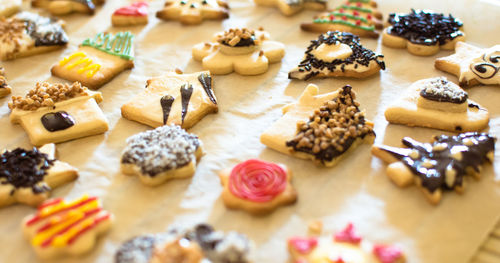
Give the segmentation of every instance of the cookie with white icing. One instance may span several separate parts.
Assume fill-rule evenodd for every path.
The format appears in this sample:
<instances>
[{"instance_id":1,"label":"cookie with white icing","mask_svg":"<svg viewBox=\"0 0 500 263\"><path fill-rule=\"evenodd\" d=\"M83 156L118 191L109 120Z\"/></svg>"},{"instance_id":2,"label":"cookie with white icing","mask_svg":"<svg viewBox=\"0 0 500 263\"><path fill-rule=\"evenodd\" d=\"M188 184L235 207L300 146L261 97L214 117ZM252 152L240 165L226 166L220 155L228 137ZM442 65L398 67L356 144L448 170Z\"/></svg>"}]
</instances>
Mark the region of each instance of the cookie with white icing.
<instances>
[{"instance_id":1,"label":"cookie with white icing","mask_svg":"<svg viewBox=\"0 0 500 263\"><path fill-rule=\"evenodd\" d=\"M35 88L29 91L25 97L13 96L12 101L8 103L11 110L10 119L12 124L20 124L28 134L31 143L38 146L49 143L56 143L99 134L106 132L108 129L108 122L102 111L97 104L103 101L101 92L92 92L77 82L70 84L52 84L45 82L43 83L37 83Z\"/></svg>"},{"instance_id":2,"label":"cookie with white icing","mask_svg":"<svg viewBox=\"0 0 500 263\"><path fill-rule=\"evenodd\" d=\"M257 75L265 73L268 69L270 64L279 62L284 56L285 52L283 43L270 40L270 35L261 28L257 30L253 30L245 28L236 28L215 34L213 42L200 43L194 46L192 50L193 59L202 62L203 68L209 70L212 74L221 75L235 72L242 75Z\"/></svg>"},{"instance_id":3,"label":"cookie with white icing","mask_svg":"<svg viewBox=\"0 0 500 263\"><path fill-rule=\"evenodd\" d=\"M12 89L11 88L8 84L6 79L5 76L5 72L3 67L0 67L0 98L2 98L10 94Z\"/></svg>"},{"instance_id":4,"label":"cookie with white icing","mask_svg":"<svg viewBox=\"0 0 500 263\"><path fill-rule=\"evenodd\" d=\"M310 10L318 11L322 11L326 9L328 4L328 0L253 0L258 5L276 7L285 15L290 16L295 14L305 9Z\"/></svg>"},{"instance_id":5,"label":"cookie with white icing","mask_svg":"<svg viewBox=\"0 0 500 263\"><path fill-rule=\"evenodd\" d=\"M157 17L163 20L179 20L182 24L191 25L199 24L206 20L221 20L229 17L229 5L227 0L167 0L163 9L156 13Z\"/></svg>"},{"instance_id":6,"label":"cookie with white icing","mask_svg":"<svg viewBox=\"0 0 500 263\"><path fill-rule=\"evenodd\" d=\"M32 0L31 3L33 7L46 9L53 15L65 15L73 13L80 13L92 15L95 13L96 5L102 5L106 0Z\"/></svg>"},{"instance_id":7,"label":"cookie with white icing","mask_svg":"<svg viewBox=\"0 0 500 263\"><path fill-rule=\"evenodd\" d=\"M306 51L303 59L297 67L292 69L289 73L289 79L296 79L307 80L314 77L343 77L364 78L377 73L385 68L384 56L376 53L368 49L361 45L359 37L347 32L331 31L319 36L317 40L312 40Z\"/></svg>"},{"instance_id":8,"label":"cookie with white icing","mask_svg":"<svg viewBox=\"0 0 500 263\"><path fill-rule=\"evenodd\" d=\"M204 117L211 113L216 113L218 110L217 100L213 90L213 80L209 71L198 72L189 74L183 74L178 70L175 72L168 72L159 77L153 78L148 80L145 89L121 107L122 117L145 124L155 128L164 125L178 125L185 129L192 127Z\"/></svg>"},{"instance_id":9,"label":"cookie with white icing","mask_svg":"<svg viewBox=\"0 0 500 263\"><path fill-rule=\"evenodd\" d=\"M348 152L352 152L357 146L363 143L373 143L375 136L373 129L373 123L365 119L364 113L359 108L360 104L355 99L355 94L348 85L333 92L318 95L319 89L315 84L309 84L296 103L287 104L282 110L284 115L268 128L260 137L261 142L272 149L299 158L312 160L316 163L328 167L333 166L345 156Z\"/></svg>"},{"instance_id":10,"label":"cookie with white icing","mask_svg":"<svg viewBox=\"0 0 500 263\"><path fill-rule=\"evenodd\" d=\"M487 110L477 103L467 98L469 94L452 82L443 77L432 78L420 80L412 84L407 90L402 98L386 109L385 116L390 123L403 124L410 126L415 126L439 129L455 132L480 131L486 128L489 122L489 114Z\"/></svg>"},{"instance_id":11,"label":"cookie with white icing","mask_svg":"<svg viewBox=\"0 0 500 263\"><path fill-rule=\"evenodd\" d=\"M35 147L31 150L19 148L4 151L0 156L0 207L2 207L18 203L26 204L32 206L36 206L45 201L50 195L53 189L75 180L78 176L78 170L70 165L55 158L56 150L54 144L47 144L40 148Z\"/></svg>"},{"instance_id":12,"label":"cookie with white icing","mask_svg":"<svg viewBox=\"0 0 500 263\"><path fill-rule=\"evenodd\" d=\"M481 48L462 42L457 42L455 46L455 54L449 56L436 59L435 64L435 68L452 74L458 77L460 85L466 87L477 85L500 85L500 45L496 45L490 48Z\"/></svg>"},{"instance_id":13,"label":"cookie with white icing","mask_svg":"<svg viewBox=\"0 0 500 263\"><path fill-rule=\"evenodd\" d=\"M65 57L51 68L52 75L65 79L72 82L77 81L92 89L97 89L110 81L123 71L134 67L134 50L133 45L134 35L129 32L119 32L115 34L107 33L99 33L93 39L89 38L84 41L75 52Z\"/></svg>"},{"instance_id":14,"label":"cookie with white icing","mask_svg":"<svg viewBox=\"0 0 500 263\"><path fill-rule=\"evenodd\" d=\"M414 184L422 191L430 203L435 205L439 203L441 199L443 191L455 190L458 193L463 193L465 189L466 177L471 176L479 180L482 164L488 161L493 163L494 159L495 137L486 133L479 133L471 132L453 136L442 135L433 137L432 143L422 143L407 137L403 138L402 142L408 148L401 148L382 145L372 146L372 154L378 157L389 164L386 170L389 178L399 187L405 187Z\"/></svg>"},{"instance_id":15,"label":"cookie with white icing","mask_svg":"<svg viewBox=\"0 0 500 263\"><path fill-rule=\"evenodd\" d=\"M123 26L128 26L143 25L148 23L148 10L149 4L143 1L139 1L131 4L127 6L122 7L118 9L113 13L111 17L112 25L116 27Z\"/></svg>"},{"instance_id":16,"label":"cookie with white icing","mask_svg":"<svg viewBox=\"0 0 500 263\"><path fill-rule=\"evenodd\" d=\"M63 48L68 44L68 37L63 29L64 21L55 19L28 12L22 12L11 18L0 20L0 41L2 44L0 51L0 60L10 60L18 58L31 56L52 51Z\"/></svg>"},{"instance_id":17,"label":"cookie with white icing","mask_svg":"<svg viewBox=\"0 0 500 263\"><path fill-rule=\"evenodd\" d=\"M171 179L191 177L195 172L197 163L201 158L203 154L201 141L195 135L188 133L177 125L166 125L158 128L140 133L130 137L127 140L127 145L123 151L121 159L121 170L124 174L131 175L138 175L142 183L151 186L159 185Z\"/></svg>"},{"instance_id":18,"label":"cookie with white icing","mask_svg":"<svg viewBox=\"0 0 500 263\"><path fill-rule=\"evenodd\" d=\"M22 1L23 0L0 0L0 17L8 17L16 13L21 9Z\"/></svg>"}]
</instances>

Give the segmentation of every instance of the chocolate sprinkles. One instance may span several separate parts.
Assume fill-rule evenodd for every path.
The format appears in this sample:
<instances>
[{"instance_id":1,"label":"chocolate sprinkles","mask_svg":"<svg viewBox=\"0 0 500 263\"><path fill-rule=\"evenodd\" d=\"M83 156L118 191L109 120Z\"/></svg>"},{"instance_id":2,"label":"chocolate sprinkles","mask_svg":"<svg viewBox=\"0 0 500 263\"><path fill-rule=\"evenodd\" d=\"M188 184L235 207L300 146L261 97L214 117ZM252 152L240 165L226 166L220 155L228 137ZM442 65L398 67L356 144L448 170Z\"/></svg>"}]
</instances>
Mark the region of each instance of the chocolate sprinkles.
<instances>
[{"instance_id":1,"label":"chocolate sprinkles","mask_svg":"<svg viewBox=\"0 0 500 263\"><path fill-rule=\"evenodd\" d=\"M181 114L182 118L182 123L184 123L184 120L187 114L188 110L189 103L191 96L193 92L193 86L190 84L183 84L180 89L182 101L182 110Z\"/></svg>"}]
</instances>

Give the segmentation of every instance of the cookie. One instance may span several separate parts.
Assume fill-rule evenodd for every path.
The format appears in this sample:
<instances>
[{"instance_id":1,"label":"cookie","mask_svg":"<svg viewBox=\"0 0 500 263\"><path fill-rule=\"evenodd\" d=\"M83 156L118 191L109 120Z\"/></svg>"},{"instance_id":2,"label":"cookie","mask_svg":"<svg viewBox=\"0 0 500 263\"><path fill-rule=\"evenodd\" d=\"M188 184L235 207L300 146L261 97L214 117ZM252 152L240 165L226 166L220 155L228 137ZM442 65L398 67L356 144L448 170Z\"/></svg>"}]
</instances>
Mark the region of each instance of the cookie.
<instances>
[{"instance_id":1,"label":"cookie","mask_svg":"<svg viewBox=\"0 0 500 263\"><path fill-rule=\"evenodd\" d=\"M462 134L455 136L447 136L445 135L435 136L432 143L421 143L406 136L402 141L407 148L400 148L382 145L372 146L372 154L378 157L389 164L386 171L389 178L399 187L405 187L414 183L424 194L429 202L436 205L440 202L442 196L442 192L448 190L454 190L458 193L463 193L465 188L465 179L467 175L473 176L474 178L479 179L482 165L485 161L494 162L494 151L496 138L486 133L479 133L471 132Z\"/></svg>"},{"instance_id":2,"label":"cookie","mask_svg":"<svg viewBox=\"0 0 500 263\"><path fill-rule=\"evenodd\" d=\"M0 66L0 98L2 98L10 94L11 94L11 87L9 86L5 77L5 73L4 68Z\"/></svg>"},{"instance_id":3,"label":"cookie","mask_svg":"<svg viewBox=\"0 0 500 263\"><path fill-rule=\"evenodd\" d=\"M194 60L202 62L203 68L208 70L213 74L221 75L235 72L242 75L257 75L265 73L268 70L269 64L279 62L283 58L285 53L283 44L278 42L269 40L271 36L262 29L256 30L252 30L245 28L236 28L214 35L214 42L199 43L193 47L192 52Z\"/></svg>"},{"instance_id":4,"label":"cookie","mask_svg":"<svg viewBox=\"0 0 500 263\"><path fill-rule=\"evenodd\" d=\"M436 59L435 64L435 68L456 75L459 79L459 83L461 86L468 87L476 85L500 85L500 45L496 45L490 48L482 49L466 43L464 42L457 42L455 46L455 54L449 56Z\"/></svg>"},{"instance_id":5,"label":"cookie","mask_svg":"<svg viewBox=\"0 0 500 263\"><path fill-rule=\"evenodd\" d=\"M344 229L332 236L312 237L292 237L288 239L288 248L292 261L298 263L318 263L323 262L342 263L346 262L367 263L371 262L386 263L402 263L406 262L406 257L400 248L394 245L378 244L373 244L368 241L364 241L362 237L358 234L352 223L349 223Z\"/></svg>"},{"instance_id":6,"label":"cookie","mask_svg":"<svg viewBox=\"0 0 500 263\"><path fill-rule=\"evenodd\" d=\"M7 19L0 19L0 41L2 44L0 51L0 60L10 60L18 58L31 56L52 51L63 48L68 44L68 37L63 29L64 22L52 18L44 17L34 13L26 12L22 12L11 18Z\"/></svg>"},{"instance_id":7,"label":"cookie","mask_svg":"<svg viewBox=\"0 0 500 263\"><path fill-rule=\"evenodd\" d=\"M412 10L410 14L396 13L391 13L387 22L391 25L385 29L382 36L382 43L386 46L394 48L406 48L412 54L422 56L429 56L438 53L440 49L447 50L454 50L456 42L465 40L465 35L461 30L463 23L451 15L447 16L441 13L437 13L427 10Z\"/></svg>"},{"instance_id":8,"label":"cookie","mask_svg":"<svg viewBox=\"0 0 500 263\"><path fill-rule=\"evenodd\" d=\"M123 26L131 26L147 24L148 22L148 9L149 3L142 1L136 2L128 6L122 7L116 10L112 15L111 19L112 25L116 27Z\"/></svg>"},{"instance_id":9,"label":"cookie","mask_svg":"<svg viewBox=\"0 0 500 263\"><path fill-rule=\"evenodd\" d=\"M146 124L152 127L158 127L166 124L171 125L178 125L185 129L192 127L206 115L218 111L217 101L213 89L213 81L209 71L186 74L179 71L175 72L169 72L159 77L153 78L148 80L145 89L120 108L124 118Z\"/></svg>"},{"instance_id":10,"label":"cookie","mask_svg":"<svg viewBox=\"0 0 500 263\"><path fill-rule=\"evenodd\" d=\"M292 175L286 166L282 164L277 164L256 159L250 159L235 166L234 168L221 171L219 175L221 182L224 189L221 195L226 206L231 209L240 209L256 215L265 214L274 211L277 207L290 204L295 203L297 199L297 194L291 183Z\"/></svg>"},{"instance_id":11,"label":"cookie","mask_svg":"<svg viewBox=\"0 0 500 263\"><path fill-rule=\"evenodd\" d=\"M55 159L55 144L48 144L38 149L35 147L31 150L19 148L10 151L6 150L0 156L0 207L2 207L18 203L26 204L32 206L36 206L45 201L50 195L53 189L74 180L78 177L78 170L66 163Z\"/></svg>"},{"instance_id":12,"label":"cookie","mask_svg":"<svg viewBox=\"0 0 500 263\"><path fill-rule=\"evenodd\" d=\"M359 145L363 143L373 143L375 136L373 129L373 123L365 119L364 114L359 108L359 102L355 101L355 94L349 85L329 93L318 95L319 89L315 84L309 84L296 103L287 104L282 110L284 115L273 124L261 135L260 140L266 146L279 152L299 158L312 160L317 164L332 167L345 156L347 152L351 152Z\"/></svg>"},{"instance_id":13,"label":"cookie","mask_svg":"<svg viewBox=\"0 0 500 263\"><path fill-rule=\"evenodd\" d=\"M103 99L101 93L91 91L77 82L70 84L52 84L45 82L43 83L37 83L35 88L29 91L25 98L18 96L13 96L9 106L11 110L10 119L12 124L20 124L28 134L31 143L38 146L49 143L56 143L99 134L106 132L108 129L108 123L106 118L98 105Z\"/></svg>"},{"instance_id":14,"label":"cookie","mask_svg":"<svg viewBox=\"0 0 500 263\"><path fill-rule=\"evenodd\" d=\"M376 9L377 3L372 0L347 0L345 3L330 11L322 13L315 17L312 23L301 23L301 29L306 31L324 33L331 31L338 31L349 32L362 37L378 38L380 29L383 29L382 18L382 14Z\"/></svg>"},{"instance_id":15,"label":"cookie","mask_svg":"<svg viewBox=\"0 0 500 263\"><path fill-rule=\"evenodd\" d=\"M36 213L28 216L23 220L22 226L25 237L29 240L37 255L41 258L47 260L58 258L66 258L69 256L76 256L84 254L90 251L95 246L98 236L102 235L112 226L114 219L113 215L103 209L99 198L85 195L76 200L70 201L66 201L60 198L49 200L40 205Z\"/></svg>"},{"instance_id":16,"label":"cookie","mask_svg":"<svg viewBox=\"0 0 500 263\"><path fill-rule=\"evenodd\" d=\"M318 40L313 40L307 49L304 58L297 67L292 69L289 73L289 79L296 79L307 80L314 77L343 77L364 78L377 73L385 68L384 56L376 53L362 46L359 41L359 37L350 33L335 31L330 31L319 36Z\"/></svg>"},{"instance_id":17,"label":"cookie","mask_svg":"<svg viewBox=\"0 0 500 263\"><path fill-rule=\"evenodd\" d=\"M123 71L134 67L133 46L134 35L129 32L119 32L114 35L110 33L98 33L93 40L89 38L83 41L77 51L66 57L52 67L51 70L52 75L74 82L79 80L83 85L93 89L97 89L110 81L116 76Z\"/></svg>"},{"instance_id":18,"label":"cookie","mask_svg":"<svg viewBox=\"0 0 500 263\"><path fill-rule=\"evenodd\" d=\"M140 133L130 137L126 141L127 145L122 154L121 161L121 170L124 174L131 175L138 175L141 182L146 185L153 186L159 185L171 179L191 177L195 172L197 163L201 158L203 154L201 141L195 135L188 133L177 125L167 125Z\"/></svg>"},{"instance_id":19,"label":"cookie","mask_svg":"<svg viewBox=\"0 0 500 263\"><path fill-rule=\"evenodd\" d=\"M253 0L257 5L277 7L284 15L290 16L299 12L304 9L319 11L323 11L327 8L328 2L327 0Z\"/></svg>"},{"instance_id":20,"label":"cookie","mask_svg":"<svg viewBox=\"0 0 500 263\"><path fill-rule=\"evenodd\" d=\"M249 263L248 256L250 249L250 241L243 235L236 232L230 232L226 234L219 231L215 231L213 227L207 224L199 224L188 229L171 227L168 232L162 234L138 236L127 241L120 247L115 255L115 263L149 263L172 262L195 263L201 262L222 263Z\"/></svg>"},{"instance_id":21,"label":"cookie","mask_svg":"<svg viewBox=\"0 0 500 263\"><path fill-rule=\"evenodd\" d=\"M229 17L229 6L227 0L167 0L162 10L158 11L156 15L159 19L166 20L179 20L182 24L191 25L201 24L205 20L221 20Z\"/></svg>"},{"instance_id":22,"label":"cookie","mask_svg":"<svg viewBox=\"0 0 500 263\"><path fill-rule=\"evenodd\" d=\"M455 84L442 77L433 78L420 80L414 83L409 87L404 96L386 109L385 114L386 119L391 123L439 129L453 132L476 131L480 131L486 128L489 122L489 114L487 110L472 100L468 99L468 93Z\"/></svg>"},{"instance_id":23,"label":"cookie","mask_svg":"<svg viewBox=\"0 0 500 263\"><path fill-rule=\"evenodd\" d=\"M22 4L22 0L0 0L0 17L8 17L18 12L21 8Z\"/></svg>"},{"instance_id":24,"label":"cookie","mask_svg":"<svg viewBox=\"0 0 500 263\"><path fill-rule=\"evenodd\" d=\"M49 11L53 15L65 15L73 13L80 13L92 15L95 13L96 5L100 5L104 3L105 0L31 0L32 7L47 9L45 10Z\"/></svg>"}]
</instances>

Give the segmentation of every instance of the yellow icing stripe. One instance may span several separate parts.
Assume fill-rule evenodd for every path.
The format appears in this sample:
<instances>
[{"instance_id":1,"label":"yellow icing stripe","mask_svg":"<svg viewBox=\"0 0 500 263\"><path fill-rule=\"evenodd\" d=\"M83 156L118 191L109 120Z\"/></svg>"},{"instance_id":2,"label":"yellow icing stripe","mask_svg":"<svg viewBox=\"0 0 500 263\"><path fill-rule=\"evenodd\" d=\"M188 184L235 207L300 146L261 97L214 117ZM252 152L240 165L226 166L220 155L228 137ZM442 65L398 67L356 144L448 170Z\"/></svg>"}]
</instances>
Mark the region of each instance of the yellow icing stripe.
<instances>
[{"instance_id":1,"label":"yellow icing stripe","mask_svg":"<svg viewBox=\"0 0 500 263\"><path fill-rule=\"evenodd\" d=\"M89 198L88 195L83 195L81 198L68 203L69 202L63 201L58 203L54 205L46 207L39 212L39 217L43 218L49 215L54 214L64 209L85 201Z\"/></svg>"},{"instance_id":2,"label":"yellow icing stripe","mask_svg":"<svg viewBox=\"0 0 500 263\"><path fill-rule=\"evenodd\" d=\"M65 69L72 69L78 66L82 67L76 71L80 74L87 72L86 76L89 78L93 77L100 69L101 65L97 63L93 63L93 60L87 56L84 52L76 52L62 59L59 63L60 66L64 66L67 65ZM76 59L75 63L69 64L69 62L73 60Z\"/></svg>"},{"instance_id":3,"label":"yellow icing stripe","mask_svg":"<svg viewBox=\"0 0 500 263\"><path fill-rule=\"evenodd\" d=\"M78 234L81 230L93 225L94 221L94 217L89 217L91 218L86 219L81 222L76 226L70 229L66 232L63 234L58 236L52 241L52 245L55 247L63 247L67 245L69 240L74 236Z\"/></svg>"}]
</instances>

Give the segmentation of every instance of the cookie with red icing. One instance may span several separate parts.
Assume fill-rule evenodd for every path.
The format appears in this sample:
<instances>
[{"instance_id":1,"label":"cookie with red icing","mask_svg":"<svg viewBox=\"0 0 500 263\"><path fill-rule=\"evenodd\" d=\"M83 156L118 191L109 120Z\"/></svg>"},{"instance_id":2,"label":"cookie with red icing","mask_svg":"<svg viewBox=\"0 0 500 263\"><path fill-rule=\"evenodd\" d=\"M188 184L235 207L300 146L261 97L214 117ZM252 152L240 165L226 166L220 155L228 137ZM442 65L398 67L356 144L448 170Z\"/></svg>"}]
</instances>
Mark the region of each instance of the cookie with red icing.
<instances>
[{"instance_id":1,"label":"cookie with red icing","mask_svg":"<svg viewBox=\"0 0 500 263\"><path fill-rule=\"evenodd\" d=\"M143 25L148 23L148 11L149 3L142 1L136 2L130 5L122 7L116 10L111 17L112 25L116 27L123 26L128 26Z\"/></svg>"},{"instance_id":2,"label":"cookie with red icing","mask_svg":"<svg viewBox=\"0 0 500 263\"><path fill-rule=\"evenodd\" d=\"M292 175L285 165L268 162L256 159L250 159L237 165L233 168L224 170L219 174L220 179L224 189L221 195L226 206L231 209L241 209L253 214L265 214L271 212L280 206L291 204L297 201L297 194L291 183Z\"/></svg>"},{"instance_id":3,"label":"cookie with red icing","mask_svg":"<svg viewBox=\"0 0 500 263\"><path fill-rule=\"evenodd\" d=\"M405 263L406 259L401 249L397 246L382 244L373 244L367 241L363 240L354 227L350 222L345 228L332 236L312 237L293 237L288 239L288 248L293 263L321 263L325 262L340 263L349 263L353 262L360 263Z\"/></svg>"}]
</instances>

